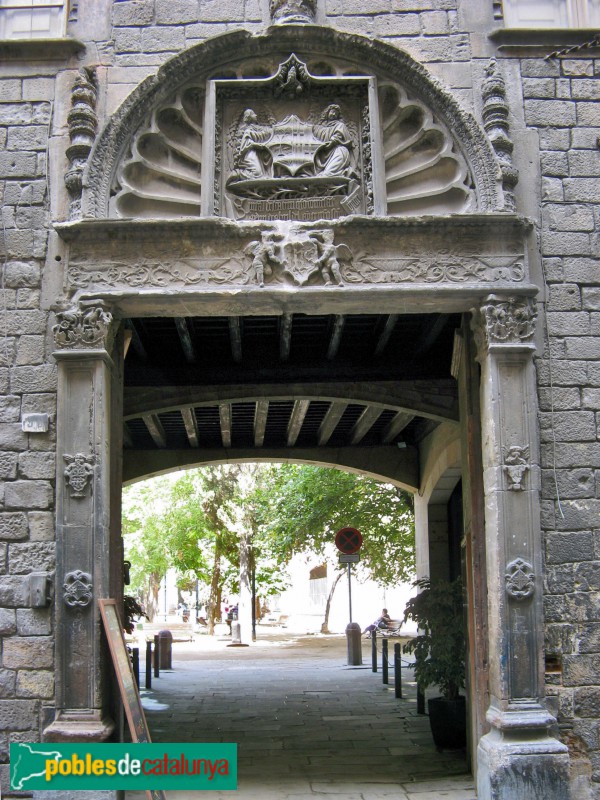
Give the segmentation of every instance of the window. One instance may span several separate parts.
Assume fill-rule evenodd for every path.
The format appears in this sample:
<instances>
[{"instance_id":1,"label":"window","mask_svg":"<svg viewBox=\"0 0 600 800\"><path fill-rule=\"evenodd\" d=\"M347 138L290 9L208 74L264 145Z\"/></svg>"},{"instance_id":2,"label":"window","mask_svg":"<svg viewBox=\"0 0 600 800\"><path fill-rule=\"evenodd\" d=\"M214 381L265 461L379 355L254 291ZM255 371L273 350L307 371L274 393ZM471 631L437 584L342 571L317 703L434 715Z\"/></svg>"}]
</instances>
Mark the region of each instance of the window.
<instances>
[{"instance_id":1,"label":"window","mask_svg":"<svg viewBox=\"0 0 600 800\"><path fill-rule=\"evenodd\" d=\"M65 28L66 3L61 0L0 0L0 39L31 39L58 38L64 36Z\"/></svg>"},{"instance_id":2,"label":"window","mask_svg":"<svg viewBox=\"0 0 600 800\"><path fill-rule=\"evenodd\" d=\"M537 28L590 28L600 25L600 0L503 0L503 10L506 27Z\"/></svg>"}]
</instances>

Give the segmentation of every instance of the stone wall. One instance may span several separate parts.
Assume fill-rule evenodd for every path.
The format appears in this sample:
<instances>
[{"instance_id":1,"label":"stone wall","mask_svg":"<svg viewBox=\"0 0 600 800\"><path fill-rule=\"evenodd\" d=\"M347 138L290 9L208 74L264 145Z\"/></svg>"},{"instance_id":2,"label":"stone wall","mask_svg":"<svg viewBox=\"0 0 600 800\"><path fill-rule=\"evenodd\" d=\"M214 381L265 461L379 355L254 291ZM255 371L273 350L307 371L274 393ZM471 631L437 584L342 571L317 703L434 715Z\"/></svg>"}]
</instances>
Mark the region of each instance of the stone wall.
<instances>
[{"instance_id":1,"label":"stone wall","mask_svg":"<svg viewBox=\"0 0 600 800\"><path fill-rule=\"evenodd\" d=\"M51 59L32 48L27 59L8 57L0 68L0 197L2 201L0 315L0 473L3 483L0 495L0 754L2 787L8 786L8 742L38 739L53 698L52 612L30 609L28 572L54 570L54 441L56 372L49 333L54 318L50 310L60 283L60 252L47 254L50 223L67 217L68 200L63 183L70 88L80 66L96 66L99 86L98 116L100 128L135 87L174 55L206 39L240 27L257 32L268 24L268 0L85 0L71 18L69 33L87 44L84 55ZM600 271L598 262L600 207L599 109L600 63L598 48L577 50L545 61L543 56L556 47L536 50L536 57L523 57L518 47L503 51L500 65L508 82L515 164L522 174L517 191L517 208L539 222L543 267L537 278L547 280L548 313L540 325L538 373L543 466L543 524L545 535L547 649L557 660L548 681L563 738L570 744L581 798L592 797L588 777L600 784L600 751L597 720L600 715L600 532L597 476L600 465ZM481 82L488 59L499 54L488 34L496 24L493 2L466 0L319 0L316 22L345 31L380 38L411 53L481 120ZM49 433L25 433L20 429L23 413L49 413ZM538 172L541 176L541 198L537 188Z\"/></svg>"}]
</instances>

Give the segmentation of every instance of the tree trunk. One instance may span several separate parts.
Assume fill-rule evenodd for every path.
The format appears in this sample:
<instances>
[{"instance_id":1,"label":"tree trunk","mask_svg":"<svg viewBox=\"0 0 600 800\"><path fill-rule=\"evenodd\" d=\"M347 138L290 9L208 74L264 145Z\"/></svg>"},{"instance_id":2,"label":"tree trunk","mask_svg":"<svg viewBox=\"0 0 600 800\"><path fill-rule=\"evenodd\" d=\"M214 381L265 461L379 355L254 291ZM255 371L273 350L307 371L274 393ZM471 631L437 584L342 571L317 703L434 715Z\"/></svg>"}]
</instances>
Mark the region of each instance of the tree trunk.
<instances>
[{"instance_id":1,"label":"tree trunk","mask_svg":"<svg viewBox=\"0 0 600 800\"><path fill-rule=\"evenodd\" d=\"M211 584L209 599L207 605L207 615L208 631L209 635L214 635L215 620L220 616L220 601L221 593L220 589L221 567L221 561L220 548L216 542L214 555Z\"/></svg>"},{"instance_id":2,"label":"tree trunk","mask_svg":"<svg viewBox=\"0 0 600 800\"><path fill-rule=\"evenodd\" d=\"M344 574L345 573L340 571L336 576L331 586L328 596L326 605L325 614L324 620L321 627L321 633L326 634L330 633L328 626L329 615L330 611L331 604L335 589L338 583Z\"/></svg>"}]
</instances>

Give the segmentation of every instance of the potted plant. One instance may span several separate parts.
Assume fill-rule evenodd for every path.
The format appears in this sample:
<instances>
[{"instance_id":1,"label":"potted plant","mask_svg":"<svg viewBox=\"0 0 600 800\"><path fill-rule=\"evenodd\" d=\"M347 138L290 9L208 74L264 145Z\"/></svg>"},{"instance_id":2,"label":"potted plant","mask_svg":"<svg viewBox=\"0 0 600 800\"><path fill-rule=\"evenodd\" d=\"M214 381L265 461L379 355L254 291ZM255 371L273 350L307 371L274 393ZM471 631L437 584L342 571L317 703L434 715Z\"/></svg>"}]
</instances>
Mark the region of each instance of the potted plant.
<instances>
[{"instance_id":1,"label":"potted plant","mask_svg":"<svg viewBox=\"0 0 600 800\"><path fill-rule=\"evenodd\" d=\"M423 692L430 685L438 686L442 696L428 701L430 723L435 744L438 749L464 747L466 743L466 716L465 697L458 694L465 684L466 647L464 631L462 582L459 578L451 582L437 580L433 585L427 577L414 582L420 591L416 596L410 599L405 608L404 623L409 619L418 625L418 635L402 647L403 651L415 654L415 679Z\"/></svg>"}]
</instances>

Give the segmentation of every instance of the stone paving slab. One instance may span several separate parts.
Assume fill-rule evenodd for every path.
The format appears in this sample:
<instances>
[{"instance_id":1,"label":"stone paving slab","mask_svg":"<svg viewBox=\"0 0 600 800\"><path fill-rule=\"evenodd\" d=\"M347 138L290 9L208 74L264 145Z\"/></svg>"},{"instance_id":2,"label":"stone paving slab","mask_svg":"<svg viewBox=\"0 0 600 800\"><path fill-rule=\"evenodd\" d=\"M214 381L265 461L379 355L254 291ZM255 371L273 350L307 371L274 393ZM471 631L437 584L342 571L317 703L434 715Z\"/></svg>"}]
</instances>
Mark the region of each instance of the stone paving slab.
<instances>
[{"instance_id":1,"label":"stone paving slab","mask_svg":"<svg viewBox=\"0 0 600 800\"><path fill-rule=\"evenodd\" d=\"M403 670L404 699L395 699L393 690L382 684L381 673L373 674L370 669L346 668L346 637L298 637L275 633L245 649L231 648L206 636L193 643L176 643L173 648L173 671L162 671L151 691L142 690L142 700L154 742L236 742L238 746L238 791L210 791L210 800L312 800L329 797L333 800L477 800L473 780L466 771L465 754L460 751L437 752L432 741L427 718L416 714L416 690L410 670ZM205 792L175 791L166 793L168 800L193 800L207 797ZM146 800L142 792L126 792L126 800Z\"/></svg>"}]
</instances>

